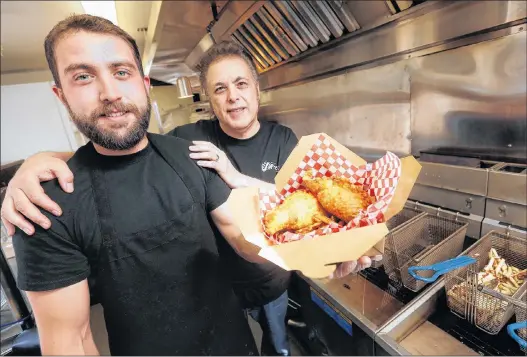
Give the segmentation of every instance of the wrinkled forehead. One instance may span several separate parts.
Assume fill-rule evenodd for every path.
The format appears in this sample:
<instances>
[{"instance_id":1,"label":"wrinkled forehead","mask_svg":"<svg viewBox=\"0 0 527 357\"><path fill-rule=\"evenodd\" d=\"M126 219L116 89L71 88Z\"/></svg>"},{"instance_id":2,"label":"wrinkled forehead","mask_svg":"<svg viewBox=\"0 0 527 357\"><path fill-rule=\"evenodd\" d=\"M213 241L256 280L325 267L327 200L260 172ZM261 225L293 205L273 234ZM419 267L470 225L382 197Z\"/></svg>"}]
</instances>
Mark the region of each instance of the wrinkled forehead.
<instances>
[{"instance_id":1,"label":"wrinkled forehead","mask_svg":"<svg viewBox=\"0 0 527 357\"><path fill-rule=\"evenodd\" d=\"M237 56L228 56L219 59L213 62L208 69L206 78L207 84L213 85L219 82L231 82L237 79L237 78L254 79L254 77L249 66L244 59Z\"/></svg>"},{"instance_id":2,"label":"wrinkled forehead","mask_svg":"<svg viewBox=\"0 0 527 357\"><path fill-rule=\"evenodd\" d=\"M121 38L114 35L94 33L82 31L68 33L61 37L55 46L55 60L57 65L57 69L60 74L64 74L64 70L69 67L76 64L87 64L94 68L107 68L111 63L126 62L132 63L136 67L135 57L132 49L128 42Z\"/></svg>"}]
</instances>

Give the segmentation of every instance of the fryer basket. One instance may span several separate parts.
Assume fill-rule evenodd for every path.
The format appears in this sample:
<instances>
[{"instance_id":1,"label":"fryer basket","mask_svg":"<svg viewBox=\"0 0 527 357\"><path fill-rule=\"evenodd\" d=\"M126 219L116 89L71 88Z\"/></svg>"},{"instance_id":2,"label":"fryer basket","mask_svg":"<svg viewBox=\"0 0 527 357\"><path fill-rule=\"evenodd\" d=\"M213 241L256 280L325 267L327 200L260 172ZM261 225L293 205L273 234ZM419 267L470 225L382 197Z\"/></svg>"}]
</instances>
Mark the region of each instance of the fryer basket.
<instances>
[{"instance_id":1,"label":"fryer basket","mask_svg":"<svg viewBox=\"0 0 527 357\"><path fill-rule=\"evenodd\" d=\"M498 334L514 313L515 306L502 299L494 297L479 290L477 280L477 275L489 262L488 254L493 247L500 256L505 259L506 263L522 270L527 267L527 240L508 234L503 234L495 231L491 231L466 250L464 254L476 258L476 263L447 273L445 277L445 288L448 306L452 312L489 334ZM526 280L511 297L517 299L527 288Z\"/></svg>"},{"instance_id":2,"label":"fryer basket","mask_svg":"<svg viewBox=\"0 0 527 357\"><path fill-rule=\"evenodd\" d=\"M516 322L522 322L527 320L527 309L517 306L515 306ZM517 333L519 337L523 339L525 341L527 341L527 328L520 328ZM526 301L527 299L527 294L524 290L523 297L522 295L521 300ZM527 352L527 348L522 348L523 352Z\"/></svg>"},{"instance_id":3,"label":"fryer basket","mask_svg":"<svg viewBox=\"0 0 527 357\"><path fill-rule=\"evenodd\" d=\"M390 232L385 236L385 252L383 255L383 260L379 261L373 261L371 268L379 268L384 265L386 270L385 260L391 260L388 264L388 268L391 268L393 265L391 256L393 248L390 248L390 243L392 239L393 232L394 232L401 227L406 224L410 222L417 217L421 215L425 215L423 211L415 208L404 207L400 212L395 215L386 222L386 225ZM389 273L387 270L386 272L389 277Z\"/></svg>"},{"instance_id":4,"label":"fryer basket","mask_svg":"<svg viewBox=\"0 0 527 357\"><path fill-rule=\"evenodd\" d=\"M387 239L385 245L385 270L391 280L401 283L409 290L417 292L423 288L427 283L412 277L408 272L408 268L412 266L428 266L458 256L462 250L468 223L463 219L452 219L424 213L407 224L394 231ZM422 275L426 277L433 276L433 272L425 271Z\"/></svg>"}]
</instances>

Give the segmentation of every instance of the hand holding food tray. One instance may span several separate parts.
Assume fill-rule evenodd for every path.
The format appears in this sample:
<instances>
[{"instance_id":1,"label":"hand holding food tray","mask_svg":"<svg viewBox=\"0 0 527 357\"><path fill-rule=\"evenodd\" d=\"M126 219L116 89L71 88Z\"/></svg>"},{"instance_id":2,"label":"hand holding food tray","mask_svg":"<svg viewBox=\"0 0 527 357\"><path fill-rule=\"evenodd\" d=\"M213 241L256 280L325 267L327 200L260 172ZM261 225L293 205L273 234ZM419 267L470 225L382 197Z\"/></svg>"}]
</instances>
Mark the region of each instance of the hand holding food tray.
<instances>
[{"instance_id":1,"label":"hand holding food tray","mask_svg":"<svg viewBox=\"0 0 527 357\"><path fill-rule=\"evenodd\" d=\"M310 278L326 278L335 268L332 264L359 259L363 255L375 256L384 253L384 236L389 232L384 222L402 210L421 168L418 162L411 156L401 159L389 152L382 158L371 165L324 133L302 137L275 179L276 191L266 191L253 187L233 190L229 199L229 204L236 221L246 240L261 248L259 255L287 270L298 270Z\"/></svg>"}]
</instances>

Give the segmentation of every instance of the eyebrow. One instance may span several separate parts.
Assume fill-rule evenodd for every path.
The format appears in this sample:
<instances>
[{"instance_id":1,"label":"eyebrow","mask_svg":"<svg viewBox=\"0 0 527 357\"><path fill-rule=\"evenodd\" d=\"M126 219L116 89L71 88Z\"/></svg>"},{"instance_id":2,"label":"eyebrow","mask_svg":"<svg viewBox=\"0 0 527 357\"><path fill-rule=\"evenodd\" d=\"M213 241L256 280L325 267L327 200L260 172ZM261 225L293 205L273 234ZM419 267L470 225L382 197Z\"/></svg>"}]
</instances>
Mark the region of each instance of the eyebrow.
<instances>
[{"instance_id":1,"label":"eyebrow","mask_svg":"<svg viewBox=\"0 0 527 357\"><path fill-rule=\"evenodd\" d=\"M71 64L65 68L64 73L66 74L79 70L93 71L95 70L94 66L84 63L74 63L76 64ZM118 62L114 62L109 64L108 67L111 69L115 69L121 67L126 67L131 69L135 69L135 68L134 64L126 61L120 61Z\"/></svg>"},{"instance_id":2,"label":"eyebrow","mask_svg":"<svg viewBox=\"0 0 527 357\"><path fill-rule=\"evenodd\" d=\"M79 64L71 64L66 67L64 71L65 74L79 70L89 70L93 69L93 66L81 63L77 63Z\"/></svg>"},{"instance_id":3,"label":"eyebrow","mask_svg":"<svg viewBox=\"0 0 527 357\"><path fill-rule=\"evenodd\" d=\"M236 83L240 81L241 80L247 80L247 78L240 76L239 76L232 82L235 83ZM220 82L215 83L214 87L215 86L222 85L225 83L220 81Z\"/></svg>"}]
</instances>

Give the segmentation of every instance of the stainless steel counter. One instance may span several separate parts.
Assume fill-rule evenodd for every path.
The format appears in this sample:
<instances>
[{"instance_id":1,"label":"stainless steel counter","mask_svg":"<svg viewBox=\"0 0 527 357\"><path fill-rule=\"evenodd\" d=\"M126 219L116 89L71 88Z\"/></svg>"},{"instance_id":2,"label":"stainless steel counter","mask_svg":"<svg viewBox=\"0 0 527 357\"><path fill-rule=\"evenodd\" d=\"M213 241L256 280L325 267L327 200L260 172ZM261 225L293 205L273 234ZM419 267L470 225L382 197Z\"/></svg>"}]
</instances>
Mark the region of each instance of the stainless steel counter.
<instances>
[{"instance_id":1,"label":"stainless steel counter","mask_svg":"<svg viewBox=\"0 0 527 357\"><path fill-rule=\"evenodd\" d=\"M369 275L351 275L341 279L335 280L326 279L314 280L305 277L301 278L327 303L326 312L330 317L332 313L327 311L327 306L352 322L353 335L357 335L357 328L361 330L371 339L370 346L374 346L372 355L474 355L524 355L516 344L508 335L504 327L496 336L488 334L453 314L447 306L444 288L444 277L424 288L421 292L402 301L392 295L393 291L385 291L376 285Z\"/></svg>"},{"instance_id":2,"label":"stainless steel counter","mask_svg":"<svg viewBox=\"0 0 527 357\"><path fill-rule=\"evenodd\" d=\"M353 324L353 334L357 335L356 327L360 329L371 339L370 345L374 346L372 355L390 355L394 356L415 355L463 355L467 356L490 355L508 355L523 355L515 343L507 334L505 328L497 335L488 335L451 313L446 306L444 298L444 280L440 279L435 283L429 286L407 304L402 303L360 275L355 275L336 280L313 280L303 277L304 281L326 301L328 306L339 314L348 318ZM350 288L344 287L344 283Z\"/></svg>"},{"instance_id":3,"label":"stainless steel counter","mask_svg":"<svg viewBox=\"0 0 527 357\"><path fill-rule=\"evenodd\" d=\"M304 277L304 279L309 285L326 299L345 316L347 317L370 337L374 338L379 329L393 317L398 312L404 308L404 304L363 277L359 275L350 275L341 279L332 280L328 279L314 280Z\"/></svg>"},{"instance_id":4,"label":"stainless steel counter","mask_svg":"<svg viewBox=\"0 0 527 357\"><path fill-rule=\"evenodd\" d=\"M454 337L447 333L427 320L435 310L438 302L438 296L443 289L444 284L441 278L437 283L431 286L417 299L410 304L379 331L374 341L390 355L479 355L476 352L466 346Z\"/></svg>"}]
</instances>

